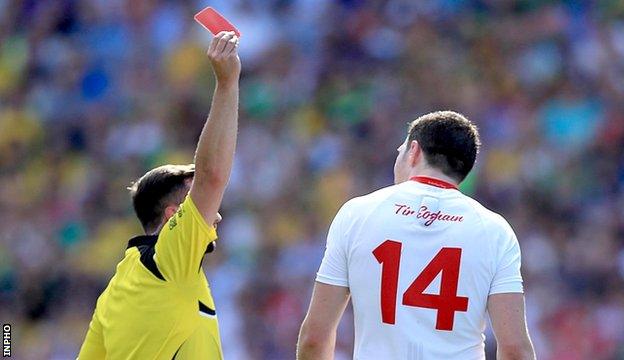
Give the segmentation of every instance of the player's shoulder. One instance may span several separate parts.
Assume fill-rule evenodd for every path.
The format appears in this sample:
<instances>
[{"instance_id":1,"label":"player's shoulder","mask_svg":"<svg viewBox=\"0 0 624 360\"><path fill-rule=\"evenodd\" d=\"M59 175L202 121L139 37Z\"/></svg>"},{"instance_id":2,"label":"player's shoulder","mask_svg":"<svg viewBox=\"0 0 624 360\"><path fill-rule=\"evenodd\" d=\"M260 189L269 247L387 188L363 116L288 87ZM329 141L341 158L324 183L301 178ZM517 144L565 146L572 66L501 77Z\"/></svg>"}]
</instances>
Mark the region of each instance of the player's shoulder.
<instances>
[{"instance_id":1,"label":"player's shoulder","mask_svg":"<svg viewBox=\"0 0 624 360\"><path fill-rule=\"evenodd\" d=\"M504 233L513 233L513 229L507 220L500 214L488 208L482 204L478 201L467 195L462 195L468 205L479 219L482 223L486 231L490 232L497 230Z\"/></svg>"},{"instance_id":2,"label":"player's shoulder","mask_svg":"<svg viewBox=\"0 0 624 360\"><path fill-rule=\"evenodd\" d=\"M386 200L398 191L399 191L399 185L392 185L374 191L370 193L353 198L346 202L344 206L350 208L369 208L372 206L378 205Z\"/></svg>"},{"instance_id":3,"label":"player's shoulder","mask_svg":"<svg viewBox=\"0 0 624 360\"><path fill-rule=\"evenodd\" d=\"M343 205L338 212L338 216L354 218L363 215L369 214L379 207L382 203L398 191L397 185L390 185L392 186L385 187L367 194L352 198L343 204Z\"/></svg>"}]
</instances>

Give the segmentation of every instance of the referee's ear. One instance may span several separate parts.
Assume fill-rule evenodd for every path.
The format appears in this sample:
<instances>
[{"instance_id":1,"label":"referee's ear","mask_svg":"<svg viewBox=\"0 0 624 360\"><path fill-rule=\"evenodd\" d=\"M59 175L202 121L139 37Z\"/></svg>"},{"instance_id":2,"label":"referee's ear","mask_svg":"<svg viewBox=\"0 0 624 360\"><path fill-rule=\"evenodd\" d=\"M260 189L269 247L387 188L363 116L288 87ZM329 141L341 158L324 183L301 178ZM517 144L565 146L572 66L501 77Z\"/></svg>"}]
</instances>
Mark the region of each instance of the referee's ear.
<instances>
[{"instance_id":1,"label":"referee's ear","mask_svg":"<svg viewBox=\"0 0 624 360\"><path fill-rule=\"evenodd\" d=\"M164 216L163 223L164 223L170 219L178 210L179 209L179 205L168 205L164 210Z\"/></svg>"}]
</instances>

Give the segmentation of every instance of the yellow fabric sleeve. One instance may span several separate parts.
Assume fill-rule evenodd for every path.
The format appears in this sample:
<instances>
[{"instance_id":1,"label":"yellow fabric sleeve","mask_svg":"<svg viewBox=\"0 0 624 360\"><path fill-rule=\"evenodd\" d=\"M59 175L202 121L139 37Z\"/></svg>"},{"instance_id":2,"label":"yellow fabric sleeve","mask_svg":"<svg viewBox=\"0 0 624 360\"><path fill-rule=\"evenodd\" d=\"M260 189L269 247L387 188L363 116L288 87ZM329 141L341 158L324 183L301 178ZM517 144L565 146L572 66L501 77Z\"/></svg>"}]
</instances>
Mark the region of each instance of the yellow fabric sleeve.
<instances>
[{"instance_id":1,"label":"yellow fabric sleeve","mask_svg":"<svg viewBox=\"0 0 624 360\"><path fill-rule=\"evenodd\" d=\"M80 350L77 360L100 360L106 358L106 353L102 331L101 325L97 319L95 315L94 315L90 323L88 331L85 339Z\"/></svg>"},{"instance_id":2,"label":"yellow fabric sleeve","mask_svg":"<svg viewBox=\"0 0 624 360\"><path fill-rule=\"evenodd\" d=\"M201 261L209 244L218 238L215 228L207 224L190 197L188 195L177 212L165 224L159 235L155 248L154 258L159 268L166 280L183 282L191 278L199 272Z\"/></svg>"}]
</instances>

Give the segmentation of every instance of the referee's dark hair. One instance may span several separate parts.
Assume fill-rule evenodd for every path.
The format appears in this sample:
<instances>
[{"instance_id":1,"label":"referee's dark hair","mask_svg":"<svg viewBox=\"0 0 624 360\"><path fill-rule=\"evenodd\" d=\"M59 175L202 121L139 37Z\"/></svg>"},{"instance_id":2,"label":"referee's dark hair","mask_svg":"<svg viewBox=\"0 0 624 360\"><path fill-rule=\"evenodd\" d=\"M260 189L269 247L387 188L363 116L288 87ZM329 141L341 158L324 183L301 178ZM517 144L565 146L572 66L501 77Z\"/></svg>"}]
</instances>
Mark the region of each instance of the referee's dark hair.
<instances>
[{"instance_id":1,"label":"referee's dark hair","mask_svg":"<svg viewBox=\"0 0 624 360\"><path fill-rule=\"evenodd\" d=\"M408 144L415 139L423 152L428 164L442 171L446 175L460 182L464 180L473 167L481 144L477 127L463 115L452 111L437 111L422 116L410 123L408 131Z\"/></svg>"},{"instance_id":2,"label":"referee's dark hair","mask_svg":"<svg viewBox=\"0 0 624 360\"><path fill-rule=\"evenodd\" d=\"M166 207L173 204L177 205L181 203L188 192L187 179L192 178L195 171L194 164L188 165L165 165L152 169L132 184L128 189L131 195L133 205L135 212L147 234L151 234L158 231L163 221L163 218Z\"/></svg>"}]
</instances>

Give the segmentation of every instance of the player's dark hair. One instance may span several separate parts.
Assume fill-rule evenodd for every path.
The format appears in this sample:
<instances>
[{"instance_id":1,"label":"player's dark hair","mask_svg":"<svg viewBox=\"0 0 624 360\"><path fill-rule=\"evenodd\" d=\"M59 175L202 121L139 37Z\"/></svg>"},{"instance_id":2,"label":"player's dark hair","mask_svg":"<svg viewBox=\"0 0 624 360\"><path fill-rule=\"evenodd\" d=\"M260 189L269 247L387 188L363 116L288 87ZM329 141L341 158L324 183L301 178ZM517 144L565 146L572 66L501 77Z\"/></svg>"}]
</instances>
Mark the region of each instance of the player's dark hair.
<instances>
[{"instance_id":1,"label":"player's dark hair","mask_svg":"<svg viewBox=\"0 0 624 360\"><path fill-rule=\"evenodd\" d=\"M186 184L186 180L194 176L194 164L189 165L165 165L152 169L132 184L129 188L135 212L147 234L157 231L161 223L166 207L172 204L177 204L181 203L186 195L188 189Z\"/></svg>"},{"instance_id":2,"label":"player's dark hair","mask_svg":"<svg viewBox=\"0 0 624 360\"><path fill-rule=\"evenodd\" d=\"M452 111L439 111L424 115L411 122L408 131L408 144L415 139L421 148L428 164L440 170L446 175L460 182L464 180L473 167L481 144L477 127L463 115Z\"/></svg>"}]
</instances>

